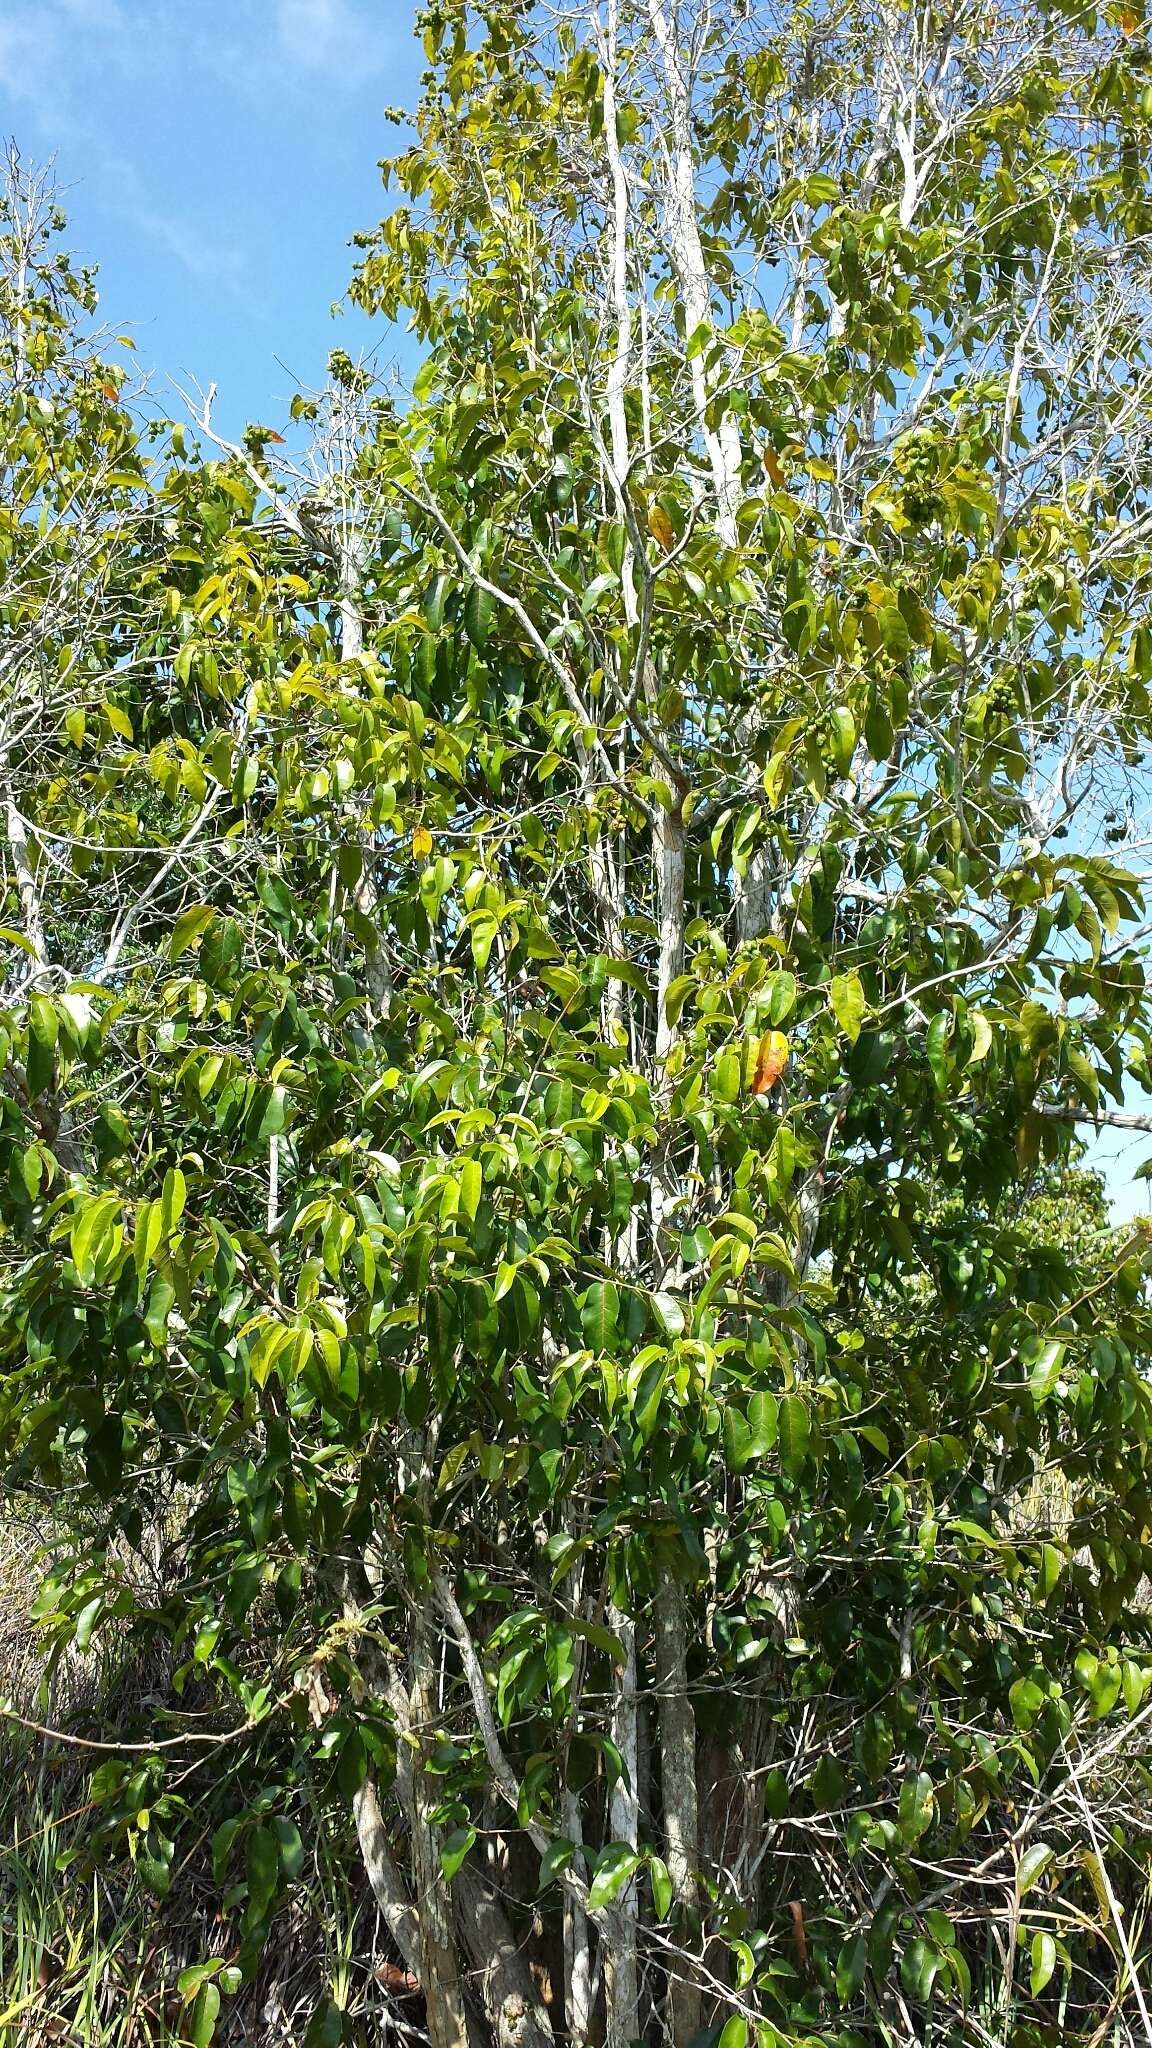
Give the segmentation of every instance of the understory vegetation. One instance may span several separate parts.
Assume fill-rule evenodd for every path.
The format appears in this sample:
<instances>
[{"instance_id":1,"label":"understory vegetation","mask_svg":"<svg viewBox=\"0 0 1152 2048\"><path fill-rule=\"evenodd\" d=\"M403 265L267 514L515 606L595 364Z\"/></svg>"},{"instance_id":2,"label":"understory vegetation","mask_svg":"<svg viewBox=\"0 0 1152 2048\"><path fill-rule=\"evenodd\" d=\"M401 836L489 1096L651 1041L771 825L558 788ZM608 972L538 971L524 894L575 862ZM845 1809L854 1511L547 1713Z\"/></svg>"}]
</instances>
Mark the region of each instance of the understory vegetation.
<instances>
[{"instance_id":1,"label":"understory vegetation","mask_svg":"<svg viewBox=\"0 0 1152 2048\"><path fill-rule=\"evenodd\" d=\"M326 387L232 441L203 393L163 419L66 247L51 185L12 154L0 219L0 1686L0 2039L34 2043L559 2048L1118 2048L1152 2041L1152 1225L1115 1224L1082 1147L1091 1126L1151 1130L1147 886L1152 596L1152 60L1143 4L828 5L435 0L418 18L428 66L407 141L384 165L389 211L355 239L351 299L417 351L411 388L335 350Z\"/></svg>"}]
</instances>

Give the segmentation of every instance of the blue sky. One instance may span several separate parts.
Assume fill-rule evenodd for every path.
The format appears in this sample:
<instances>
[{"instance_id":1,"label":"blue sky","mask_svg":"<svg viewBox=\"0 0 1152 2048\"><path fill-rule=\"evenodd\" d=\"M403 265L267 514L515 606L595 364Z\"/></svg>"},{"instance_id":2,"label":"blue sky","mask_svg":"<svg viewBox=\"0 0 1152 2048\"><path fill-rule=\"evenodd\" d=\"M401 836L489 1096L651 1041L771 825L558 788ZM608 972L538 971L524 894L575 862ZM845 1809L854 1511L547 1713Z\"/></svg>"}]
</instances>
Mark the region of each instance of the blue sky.
<instances>
[{"instance_id":1,"label":"blue sky","mask_svg":"<svg viewBox=\"0 0 1152 2048\"><path fill-rule=\"evenodd\" d=\"M102 312L117 331L132 331L162 408L176 405L171 378L219 384L218 419L230 429L277 412L298 385L320 380L329 348L342 344L352 353L379 339L386 361L398 342L351 313L333 323L328 308L342 295L351 272L350 234L374 224L385 206L377 165L404 135L383 118L386 106L414 104L423 54L412 33L415 7L406 0L209 0L197 7L170 0L0 0L0 129L34 159L54 157L77 252L100 264Z\"/></svg>"},{"instance_id":2,"label":"blue sky","mask_svg":"<svg viewBox=\"0 0 1152 2048\"><path fill-rule=\"evenodd\" d=\"M131 331L160 408L180 409L174 384L218 385L217 419L232 432L251 419L277 423L295 389L321 381L329 348L379 349L381 365L405 354L404 340L350 312L330 318L352 271L348 236L375 223L385 205L377 165L403 135L384 118L387 106L414 105L424 56L413 34L415 5L406 0L209 0L197 8L171 0L0 0L0 129L34 159L53 157L71 221L70 246L100 267L103 315L115 331ZM1141 1213L1150 1197L1134 1170L1152 1154L1152 1137L1114 1130L1091 1142L1090 1158L1104 1170L1118 1217Z\"/></svg>"}]
</instances>

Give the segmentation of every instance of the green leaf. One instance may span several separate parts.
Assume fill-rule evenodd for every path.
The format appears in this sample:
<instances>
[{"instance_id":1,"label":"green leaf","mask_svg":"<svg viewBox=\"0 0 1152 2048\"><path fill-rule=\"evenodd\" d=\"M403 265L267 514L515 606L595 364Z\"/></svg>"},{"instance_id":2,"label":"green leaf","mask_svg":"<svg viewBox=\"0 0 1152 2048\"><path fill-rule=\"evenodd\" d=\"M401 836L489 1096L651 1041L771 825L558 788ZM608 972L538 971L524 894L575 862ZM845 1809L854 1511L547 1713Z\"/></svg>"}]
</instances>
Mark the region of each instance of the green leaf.
<instances>
[{"instance_id":1,"label":"green leaf","mask_svg":"<svg viewBox=\"0 0 1152 2048\"><path fill-rule=\"evenodd\" d=\"M993 1044L993 1033L991 1025L985 1014L979 1010L970 1011L969 1020L972 1032L972 1047L967 1064L971 1066L981 1063L987 1056Z\"/></svg>"},{"instance_id":2,"label":"green leaf","mask_svg":"<svg viewBox=\"0 0 1152 2048\"><path fill-rule=\"evenodd\" d=\"M263 1918L278 1889L280 1877L280 1851L277 1836L269 1826L259 1825L249 1834L246 1847L246 1863L249 1892L249 1909L254 1918Z\"/></svg>"},{"instance_id":3,"label":"green leaf","mask_svg":"<svg viewBox=\"0 0 1152 2048\"><path fill-rule=\"evenodd\" d=\"M211 1958L205 1961L192 1965L181 1970L177 1978L177 1991L183 2001L190 2001L204 1984L215 1979L222 1968L220 1958Z\"/></svg>"},{"instance_id":4,"label":"green leaf","mask_svg":"<svg viewBox=\"0 0 1152 2048\"><path fill-rule=\"evenodd\" d=\"M767 976L762 993L763 1013L768 1028L777 1028L783 1024L794 1009L797 997L797 984L795 976L790 971L777 971Z\"/></svg>"},{"instance_id":5,"label":"green leaf","mask_svg":"<svg viewBox=\"0 0 1152 2048\"><path fill-rule=\"evenodd\" d=\"M565 1623L566 1631L584 1641L608 1656L617 1667L623 1669L627 1661L627 1652L619 1635L604 1623L571 1615Z\"/></svg>"},{"instance_id":6,"label":"green leaf","mask_svg":"<svg viewBox=\"0 0 1152 2048\"><path fill-rule=\"evenodd\" d=\"M180 1167L173 1167L166 1172L160 1202L161 1236L166 1239L172 1235L182 1216L186 1202L187 1190L185 1177Z\"/></svg>"},{"instance_id":7,"label":"green leaf","mask_svg":"<svg viewBox=\"0 0 1152 2048\"><path fill-rule=\"evenodd\" d=\"M441 572L434 576L425 594L424 603L424 616L430 633L434 634L439 633L444 621L446 600L451 588L451 580L445 572Z\"/></svg>"},{"instance_id":8,"label":"green leaf","mask_svg":"<svg viewBox=\"0 0 1152 2048\"><path fill-rule=\"evenodd\" d=\"M473 583L467 592L464 608L464 624L467 637L477 651L482 651L488 640L495 614L495 602L490 592Z\"/></svg>"},{"instance_id":9,"label":"green leaf","mask_svg":"<svg viewBox=\"0 0 1152 2048\"><path fill-rule=\"evenodd\" d=\"M866 1935L860 1933L842 1946L837 1960L835 1976L836 1995L842 2006L849 2005L864 1982L868 1963L868 1953Z\"/></svg>"},{"instance_id":10,"label":"green leaf","mask_svg":"<svg viewBox=\"0 0 1152 2048\"><path fill-rule=\"evenodd\" d=\"M671 1910L674 1895L671 1877L666 1863L656 1853L650 1853L648 1860L649 1874L656 1917L659 1922L666 1921Z\"/></svg>"},{"instance_id":11,"label":"green leaf","mask_svg":"<svg viewBox=\"0 0 1152 2048\"><path fill-rule=\"evenodd\" d=\"M212 906L202 904L191 906L180 915L173 928L168 947L169 959L175 962L198 940L203 936L216 914Z\"/></svg>"},{"instance_id":12,"label":"green leaf","mask_svg":"<svg viewBox=\"0 0 1152 2048\"><path fill-rule=\"evenodd\" d=\"M59 1021L55 1008L45 995L38 993L31 996L28 1015L28 1043L26 1067L26 1077L30 1098L35 1099L44 1093L52 1081L55 1063L55 1052L58 1041Z\"/></svg>"},{"instance_id":13,"label":"green leaf","mask_svg":"<svg viewBox=\"0 0 1152 2048\"><path fill-rule=\"evenodd\" d=\"M231 1817L217 1827L212 1837L211 1849L213 1882L218 1886L222 1884L235 1841L245 1824L245 1815Z\"/></svg>"},{"instance_id":14,"label":"green leaf","mask_svg":"<svg viewBox=\"0 0 1152 2048\"><path fill-rule=\"evenodd\" d=\"M733 1103L739 1099L743 1080L743 1062L740 1054L733 1051L724 1051L716 1061L713 1074L712 1091L718 1102Z\"/></svg>"},{"instance_id":15,"label":"green leaf","mask_svg":"<svg viewBox=\"0 0 1152 2048\"><path fill-rule=\"evenodd\" d=\"M88 1600L82 1608L77 1618L73 1638L75 1647L80 1654L85 1654L90 1646L92 1635L97 1621L103 1612L106 1604L102 1593Z\"/></svg>"},{"instance_id":16,"label":"green leaf","mask_svg":"<svg viewBox=\"0 0 1152 2048\"><path fill-rule=\"evenodd\" d=\"M847 774L851 766L856 743L856 724L851 710L845 706L839 706L830 713L830 735L832 760L839 773Z\"/></svg>"},{"instance_id":17,"label":"green leaf","mask_svg":"<svg viewBox=\"0 0 1152 2048\"><path fill-rule=\"evenodd\" d=\"M803 1400L795 1394L785 1394L779 1402L777 1435L780 1463L783 1470L789 1477L798 1478L808 1459L811 1440L811 1422L808 1408Z\"/></svg>"},{"instance_id":18,"label":"green leaf","mask_svg":"<svg viewBox=\"0 0 1152 2048\"><path fill-rule=\"evenodd\" d=\"M678 1022L683 1010L685 1002L696 986L696 978L692 975L686 974L675 978L670 984L665 994L665 1013L669 1024L674 1026Z\"/></svg>"},{"instance_id":19,"label":"green leaf","mask_svg":"<svg viewBox=\"0 0 1152 2048\"><path fill-rule=\"evenodd\" d=\"M631 1878L642 1861L642 1857L625 1843L611 1843L602 1850L596 1860L595 1869L588 1896L588 1909L594 1912L602 1909L614 1900Z\"/></svg>"},{"instance_id":20,"label":"green leaf","mask_svg":"<svg viewBox=\"0 0 1152 2048\"><path fill-rule=\"evenodd\" d=\"M768 1391L753 1393L748 1402L748 1421L753 1440L753 1455L760 1456L771 1450L778 1440L779 1426L779 1404L777 1398Z\"/></svg>"},{"instance_id":21,"label":"green leaf","mask_svg":"<svg viewBox=\"0 0 1152 2048\"><path fill-rule=\"evenodd\" d=\"M729 1400L722 1410L722 1434L725 1462L729 1470L734 1473L742 1472L755 1454L753 1435L746 1418L735 1402Z\"/></svg>"},{"instance_id":22,"label":"green leaf","mask_svg":"<svg viewBox=\"0 0 1152 2048\"><path fill-rule=\"evenodd\" d=\"M683 1302L676 1296L666 1291L658 1291L651 1296L652 1305L661 1327L668 1336L682 1335L688 1323Z\"/></svg>"},{"instance_id":23,"label":"green leaf","mask_svg":"<svg viewBox=\"0 0 1152 2048\"><path fill-rule=\"evenodd\" d=\"M266 1091L260 1120L256 1135L259 1142L284 1132L287 1123L288 1097L283 1086L276 1084Z\"/></svg>"},{"instance_id":24,"label":"green leaf","mask_svg":"<svg viewBox=\"0 0 1152 2048\"><path fill-rule=\"evenodd\" d=\"M483 1187L482 1172L479 1160L474 1156L467 1156L460 1162L458 1181L460 1195L459 1206L460 1214L470 1222L475 1220L479 1208Z\"/></svg>"},{"instance_id":25,"label":"green leaf","mask_svg":"<svg viewBox=\"0 0 1152 2048\"><path fill-rule=\"evenodd\" d=\"M1057 1341L1044 1342L1038 1338L1031 1338L1021 1346L1020 1354L1022 1362L1028 1369L1029 1391L1034 1402L1038 1407L1051 1396L1059 1378L1066 1351L1065 1343Z\"/></svg>"},{"instance_id":26,"label":"green leaf","mask_svg":"<svg viewBox=\"0 0 1152 2048\"><path fill-rule=\"evenodd\" d=\"M302 1839L298 1828L292 1821L282 1816L276 1816L269 1822L278 1844L281 1875L285 1883L292 1883L299 1878L304 1867L305 1855Z\"/></svg>"},{"instance_id":27,"label":"green leaf","mask_svg":"<svg viewBox=\"0 0 1152 2048\"><path fill-rule=\"evenodd\" d=\"M927 1057L939 1094L944 1097L948 1094L952 1075L952 1064L949 1051L953 1023L952 1014L947 1011L940 1011L932 1020L927 1031L926 1042Z\"/></svg>"},{"instance_id":28,"label":"green leaf","mask_svg":"<svg viewBox=\"0 0 1152 2048\"><path fill-rule=\"evenodd\" d=\"M613 1349L617 1340L620 1309L620 1296L616 1285L609 1281L598 1281L592 1283L586 1291L581 1308L581 1319L586 1341L591 1349L598 1352L607 1352Z\"/></svg>"},{"instance_id":29,"label":"green leaf","mask_svg":"<svg viewBox=\"0 0 1152 2048\"><path fill-rule=\"evenodd\" d=\"M853 970L833 978L829 987L829 1002L840 1028L850 1043L855 1044L859 1038L866 1007L866 1000L862 983L857 972Z\"/></svg>"},{"instance_id":30,"label":"green leaf","mask_svg":"<svg viewBox=\"0 0 1152 2048\"><path fill-rule=\"evenodd\" d=\"M101 1252L120 1216L120 1201L115 1195L106 1195L82 1203L70 1230L70 1250L80 1284L88 1288L93 1284Z\"/></svg>"},{"instance_id":31,"label":"green leaf","mask_svg":"<svg viewBox=\"0 0 1152 2048\"><path fill-rule=\"evenodd\" d=\"M917 1844L931 1825L935 1812L935 1794L932 1778L925 1772L909 1772L901 1785L898 1813L898 1826L903 1841L910 1846Z\"/></svg>"},{"instance_id":32,"label":"green leaf","mask_svg":"<svg viewBox=\"0 0 1152 2048\"><path fill-rule=\"evenodd\" d=\"M140 1203L137 1209L133 1240L133 1257L138 1279L141 1284L148 1267L159 1245L162 1234L162 1219L160 1203L146 1200Z\"/></svg>"},{"instance_id":33,"label":"green leaf","mask_svg":"<svg viewBox=\"0 0 1152 2048\"><path fill-rule=\"evenodd\" d=\"M1048 1694L1032 1678L1025 1676L1015 1681L1009 1689L1009 1702L1014 1725L1023 1731L1030 1729L1047 1703Z\"/></svg>"},{"instance_id":34,"label":"green leaf","mask_svg":"<svg viewBox=\"0 0 1152 2048\"><path fill-rule=\"evenodd\" d=\"M555 1881L570 1865L575 1854L575 1844L566 1838L561 1838L551 1844L542 1856L540 1865L539 1888L542 1891Z\"/></svg>"},{"instance_id":35,"label":"green leaf","mask_svg":"<svg viewBox=\"0 0 1152 2048\"><path fill-rule=\"evenodd\" d=\"M1054 1852L1050 1845L1042 1842L1032 1845L1025 1853L1020 1862L1018 1874L1018 1891L1021 1898L1039 1881L1053 1858Z\"/></svg>"},{"instance_id":36,"label":"green leaf","mask_svg":"<svg viewBox=\"0 0 1152 2048\"><path fill-rule=\"evenodd\" d=\"M477 1838L477 1831L473 1825L457 1826L444 1838L440 1852L441 1869L446 1880L451 1881L461 1867Z\"/></svg>"},{"instance_id":37,"label":"green leaf","mask_svg":"<svg viewBox=\"0 0 1152 2048\"><path fill-rule=\"evenodd\" d=\"M330 1996L326 1994L320 2000L311 2018L301 2043L301 2048L340 2048L345 2041L345 2013L339 2004Z\"/></svg>"},{"instance_id":38,"label":"green leaf","mask_svg":"<svg viewBox=\"0 0 1152 2048\"><path fill-rule=\"evenodd\" d=\"M941 1963L935 1947L921 1937L915 1937L908 1945L902 1957L900 1971L901 1981L908 1996L918 2003L927 2004Z\"/></svg>"},{"instance_id":39,"label":"green leaf","mask_svg":"<svg viewBox=\"0 0 1152 2048\"><path fill-rule=\"evenodd\" d=\"M1034 1999L1046 1988L1055 1971L1058 1954L1056 1941L1048 1931L1039 1931L1032 1937L1031 1949L1030 1991Z\"/></svg>"},{"instance_id":40,"label":"green leaf","mask_svg":"<svg viewBox=\"0 0 1152 2048\"><path fill-rule=\"evenodd\" d=\"M199 1990L187 2023L187 2037L192 2048L208 2048L214 2036L216 2023L221 2007L221 1992L216 1982L206 1982Z\"/></svg>"}]
</instances>

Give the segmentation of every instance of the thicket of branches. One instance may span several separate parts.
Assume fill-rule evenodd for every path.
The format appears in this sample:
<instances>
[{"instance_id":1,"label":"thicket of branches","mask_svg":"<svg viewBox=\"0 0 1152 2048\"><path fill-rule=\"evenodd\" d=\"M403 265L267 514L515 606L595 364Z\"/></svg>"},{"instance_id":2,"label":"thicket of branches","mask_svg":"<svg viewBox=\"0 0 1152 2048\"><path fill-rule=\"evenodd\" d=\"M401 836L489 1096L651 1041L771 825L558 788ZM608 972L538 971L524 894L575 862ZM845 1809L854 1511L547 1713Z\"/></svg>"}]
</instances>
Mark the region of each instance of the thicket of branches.
<instances>
[{"instance_id":1,"label":"thicket of branches","mask_svg":"<svg viewBox=\"0 0 1152 2048\"><path fill-rule=\"evenodd\" d=\"M169 1899L195 1869L221 1916L176 2022L196 2042L228 2038L317 1857L371 1885L379 1937L315 2006L313 2043L413 2027L433 2048L988 2043L1152 2039L1145 1984L1152 1647L1142 1597L1152 1522L1146 1232L1109 1232L1094 1182L1067 1178L1084 1124L1127 1121L1125 1083L1150 1077L1144 856L1152 662L1148 253L1152 80L1142 6L790 7L611 0L571 10L445 1L420 17L428 65L412 143L384 167L396 203L358 243L354 298L417 333L424 362L406 397L337 352L328 389L231 445L199 397L182 426L151 419L92 320L92 284L58 257L52 196L13 165L0 240L0 797L5 827L0 1425L10 1493L41 1504L52 1542L36 1607L47 1678L95 1645L163 1671L151 1714L102 1730L84 1845Z\"/></svg>"}]
</instances>

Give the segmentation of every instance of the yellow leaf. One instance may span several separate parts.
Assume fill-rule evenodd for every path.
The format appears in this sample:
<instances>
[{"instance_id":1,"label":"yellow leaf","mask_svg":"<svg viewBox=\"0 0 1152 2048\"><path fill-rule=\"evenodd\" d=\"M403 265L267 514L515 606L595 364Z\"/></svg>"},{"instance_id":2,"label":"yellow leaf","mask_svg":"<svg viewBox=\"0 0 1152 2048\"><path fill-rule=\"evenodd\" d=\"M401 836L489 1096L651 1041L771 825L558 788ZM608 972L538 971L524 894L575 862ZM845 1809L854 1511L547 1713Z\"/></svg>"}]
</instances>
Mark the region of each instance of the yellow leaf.
<instances>
[{"instance_id":1,"label":"yellow leaf","mask_svg":"<svg viewBox=\"0 0 1152 2048\"><path fill-rule=\"evenodd\" d=\"M433 846L433 837L431 831L426 827L422 825L415 828L412 834L411 846L413 857L419 859L424 859L431 853Z\"/></svg>"},{"instance_id":2,"label":"yellow leaf","mask_svg":"<svg viewBox=\"0 0 1152 2048\"><path fill-rule=\"evenodd\" d=\"M653 503L648 507L647 516L648 530L664 551L668 552L673 545L674 534L671 522L667 514L659 504Z\"/></svg>"},{"instance_id":3,"label":"yellow leaf","mask_svg":"<svg viewBox=\"0 0 1152 2048\"><path fill-rule=\"evenodd\" d=\"M762 453L763 466L766 474L773 485L777 489L783 488L786 481L786 474L783 466L776 452L770 446L765 446Z\"/></svg>"},{"instance_id":4,"label":"yellow leaf","mask_svg":"<svg viewBox=\"0 0 1152 2048\"><path fill-rule=\"evenodd\" d=\"M785 1034L777 1030L769 1030L762 1038L758 1052L755 1070L752 1082L752 1092L758 1096L770 1091L782 1074L789 1058L789 1042Z\"/></svg>"}]
</instances>

